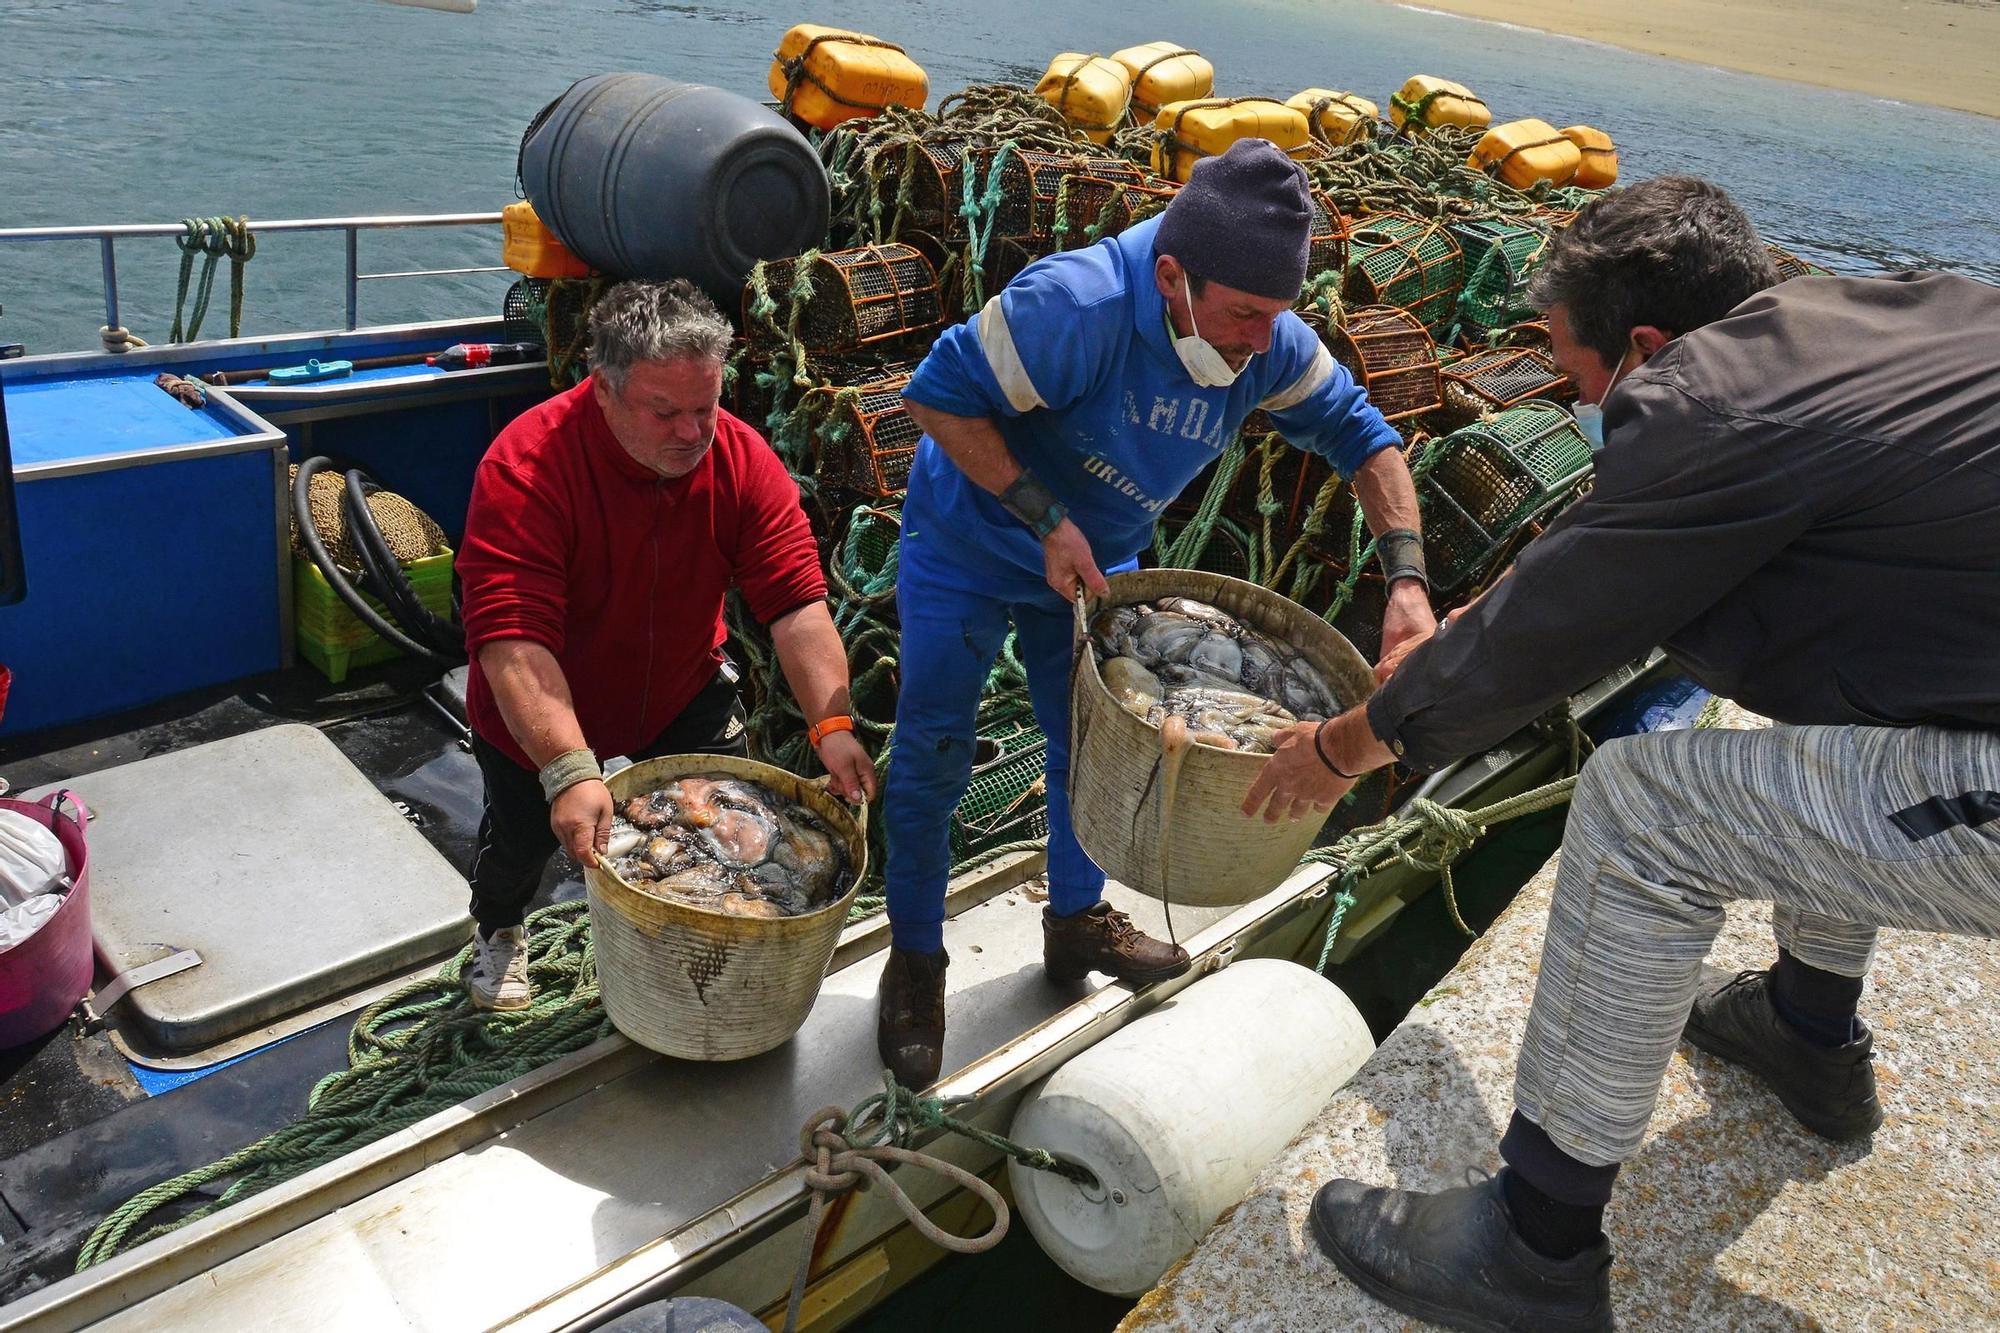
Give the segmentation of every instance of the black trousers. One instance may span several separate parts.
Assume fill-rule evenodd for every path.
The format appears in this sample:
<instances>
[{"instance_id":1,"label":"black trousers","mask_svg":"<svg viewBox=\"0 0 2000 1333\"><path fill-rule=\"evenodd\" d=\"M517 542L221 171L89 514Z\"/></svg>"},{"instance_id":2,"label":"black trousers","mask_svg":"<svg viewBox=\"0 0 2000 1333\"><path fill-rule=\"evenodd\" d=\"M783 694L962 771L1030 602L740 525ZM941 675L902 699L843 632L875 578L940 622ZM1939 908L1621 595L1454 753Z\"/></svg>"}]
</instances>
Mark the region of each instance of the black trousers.
<instances>
[{"instance_id":1,"label":"black trousers","mask_svg":"<svg viewBox=\"0 0 2000 1333\"><path fill-rule=\"evenodd\" d=\"M483 934L521 924L558 843L536 771L522 767L479 736L473 736L474 754L484 779L485 803L470 876L472 895L470 911ZM629 757L636 761L668 754L695 753L748 757L746 718L731 672L719 673L651 743Z\"/></svg>"}]
</instances>

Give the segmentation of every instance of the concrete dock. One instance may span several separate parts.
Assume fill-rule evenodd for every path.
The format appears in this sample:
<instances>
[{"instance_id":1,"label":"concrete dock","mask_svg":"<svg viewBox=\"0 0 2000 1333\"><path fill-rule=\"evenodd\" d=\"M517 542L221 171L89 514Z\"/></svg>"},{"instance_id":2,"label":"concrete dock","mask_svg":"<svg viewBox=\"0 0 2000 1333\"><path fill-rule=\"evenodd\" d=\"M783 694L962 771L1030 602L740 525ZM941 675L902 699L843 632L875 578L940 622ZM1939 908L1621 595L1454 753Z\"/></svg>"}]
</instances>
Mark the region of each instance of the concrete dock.
<instances>
[{"instance_id":1,"label":"concrete dock","mask_svg":"<svg viewBox=\"0 0 2000 1333\"><path fill-rule=\"evenodd\" d=\"M1615 1252L1612 1278L1618 1327L1630 1331L2000 1329L2000 943L1892 930L1884 933L1861 1013L1876 1031L1876 1067L1888 1120L1870 1142L1839 1146L1809 1134L1750 1076L1684 1046L1671 1063L1645 1149L1623 1172L1605 1223ZM1418 1326L1355 1289L1318 1252L1307 1229L1307 1205L1321 1183L1340 1176L1425 1190L1460 1184L1467 1166L1498 1169L1497 1141L1511 1111L1513 1070L1533 987L1556 865L1552 860L1307 1129L1257 1179L1251 1191L1120 1325L1121 1333L1250 1333L1257 1330L1402 1330ZM1775 955L1765 904L1733 906L1709 962L1729 970L1766 967Z\"/></svg>"}]
</instances>

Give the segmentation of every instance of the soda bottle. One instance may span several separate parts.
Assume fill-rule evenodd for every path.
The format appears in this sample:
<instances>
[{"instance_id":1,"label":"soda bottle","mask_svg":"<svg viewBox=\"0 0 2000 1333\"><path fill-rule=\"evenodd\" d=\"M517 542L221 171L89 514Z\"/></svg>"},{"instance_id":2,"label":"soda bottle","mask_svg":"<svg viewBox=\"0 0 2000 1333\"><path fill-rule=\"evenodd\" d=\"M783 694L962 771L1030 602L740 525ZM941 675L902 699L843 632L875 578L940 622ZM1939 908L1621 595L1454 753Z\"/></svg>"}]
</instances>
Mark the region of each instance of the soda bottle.
<instances>
[{"instance_id":1,"label":"soda bottle","mask_svg":"<svg viewBox=\"0 0 2000 1333\"><path fill-rule=\"evenodd\" d=\"M510 343L460 343L425 358L427 364L445 370L456 370L499 365L527 363L547 359L544 346L534 342L514 342Z\"/></svg>"}]
</instances>

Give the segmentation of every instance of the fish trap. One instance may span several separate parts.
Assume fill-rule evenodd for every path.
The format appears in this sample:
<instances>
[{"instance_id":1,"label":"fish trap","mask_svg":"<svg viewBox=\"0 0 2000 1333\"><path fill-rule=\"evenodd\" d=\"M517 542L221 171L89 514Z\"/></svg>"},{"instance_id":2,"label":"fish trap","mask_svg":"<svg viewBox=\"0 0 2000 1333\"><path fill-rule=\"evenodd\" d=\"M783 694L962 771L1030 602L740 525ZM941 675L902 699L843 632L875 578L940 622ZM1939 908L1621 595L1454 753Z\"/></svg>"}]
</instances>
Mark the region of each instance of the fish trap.
<instances>
[{"instance_id":1,"label":"fish trap","mask_svg":"<svg viewBox=\"0 0 2000 1333\"><path fill-rule=\"evenodd\" d=\"M971 782L950 818L950 845L954 864L1009 843L1046 837L1048 830L1046 807L1047 740L1037 728L1024 723L1011 723L980 731L981 750L997 749L998 756L975 764Z\"/></svg>"},{"instance_id":2,"label":"fish trap","mask_svg":"<svg viewBox=\"0 0 2000 1333\"><path fill-rule=\"evenodd\" d=\"M1434 590L1442 595L1457 591L1492 565L1524 525L1560 505L1590 470L1590 449L1569 411L1553 404L1531 402L1509 409L1456 431L1443 442L1443 454L1418 484L1428 568Z\"/></svg>"},{"instance_id":3,"label":"fish trap","mask_svg":"<svg viewBox=\"0 0 2000 1333\"><path fill-rule=\"evenodd\" d=\"M746 286L743 296L743 326L757 340L795 336L810 354L838 355L901 337L931 332L943 323L943 308L937 273L930 259L913 245L889 243L766 262ZM809 294L799 293L798 265L806 264ZM770 313L759 315L761 305Z\"/></svg>"},{"instance_id":4,"label":"fish trap","mask_svg":"<svg viewBox=\"0 0 2000 1333\"><path fill-rule=\"evenodd\" d=\"M1440 376L1435 344L1423 323L1415 313L1395 306L1375 305L1349 311L1344 320L1321 335L1332 353L1365 391L1371 403L1391 422L1404 422L1438 408L1442 403Z\"/></svg>"},{"instance_id":5,"label":"fish trap","mask_svg":"<svg viewBox=\"0 0 2000 1333\"><path fill-rule=\"evenodd\" d=\"M1143 185L1146 177L1136 166L1119 158L1107 156L1064 155L1026 150L1010 151L1001 170L1001 210L994 234L1050 249L1058 243L1058 231L1065 221L1068 183L1079 177L1119 185ZM1026 223L1024 231L1005 225L1021 217L1025 211ZM1025 198L1027 209L1023 211L1017 202Z\"/></svg>"},{"instance_id":6,"label":"fish trap","mask_svg":"<svg viewBox=\"0 0 2000 1333\"><path fill-rule=\"evenodd\" d=\"M1440 370L1444 408L1460 424L1533 400L1564 401L1574 397L1574 388L1543 352L1526 347L1493 349L1474 353Z\"/></svg>"},{"instance_id":7,"label":"fish trap","mask_svg":"<svg viewBox=\"0 0 2000 1333\"><path fill-rule=\"evenodd\" d=\"M900 152L889 148L880 153L881 175L876 187L878 199L894 201L896 230L907 224L947 240L965 240L964 219L960 216L964 162L970 141L957 137L941 135L908 141Z\"/></svg>"},{"instance_id":8,"label":"fish trap","mask_svg":"<svg viewBox=\"0 0 2000 1333\"><path fill-rule=\"evenodd\" d=\"M503 299L501 340L509 342L542 341L544 334L543 322L551 279L524 277L515 281L507 290Z\"/></svg>"},{"instance_id":9,"label":"fish trap","mask_svg":"<svg viewBox=\"0 0 2000 1333\"><path fill-rule=\"evenodd\" d=\"M843 605L893 602L895 578L899 561L900 507L857 505L848 518L828 567Z\"/></svg>"},{"instance_id":10,"label":"fish trap","mask_svg":"<svg viewBox=\"0 0 2000 1333\"><path fill-rule=\"evenodd\" d=\"M817 432L818 454L815 472L822 485L877 499L896 495L906 484L921 431L904 404L901 391L909 383L910 373L900 371L840 388L833 393L831 405Z\"/></svg>"},{"instance_id":11,"label":"fish trap","mask_svg":"<svg viewBox=\"0 0 2000 1333\"><path fill-rule=\"evenodd\" d=\"M1055 239L1058 249L1079 249L1107 236L1116 236L1133 225L1163 211L1177 193L1180 186L1141 175L1139 181L1083 175L1069 177L1069 195L1066 201L1066 226L1059 229Z\"/></svg>"},{"instance_id":12,"label":"fish trap","mask_svg":"<svg viewBox=\"0 0 2000 1333\"><path fill-rule=\"evenodd\" d=\"M1527 298L1528 281L1550 242L1550 234L1542 228L1494 218L1466 220L1449 228L1463 249L1465 280L1457 300L1456 315L1460 333L1469 346L1481 344L1492 331L1530 319L1537 313Z\"/></svg>"},{"instance_id":13,"label":"fish trap","mask_svg":"<svg viewBox=\"0 0 2000 1333\"><path fill-rule=\"evenodd\" d=\"M1776 268L1779 282L1805 276L1834 276L1831 270L1802 258L1779 246L1767 242L1765 247L1770 254Z\"/></svg>"},{"instance_id":14,"label":"fish trap","mask_svg":"<svg viewBox=\"0 0 2000 1333\"><path fill-rule=\"evenodd\" d=\"M1308 276L1345 272L1348 255L1348 223L1329 196L1315 187L1309 193L1312 216L1309 233Z\"/></svg>"},{"instance_id":15,"label":"fish trap","mask_svg":"<svg viewBox=\"0 0 2000 1333\"><path fill-rule=\"evenodd\" d=\"M1349 235L1344 296L1355 305L1391 305L1410 311L1433 336L1451 325L1464 277L1464 258L1459 243L1442 224L1399 214L1373 214L1357 222Z\"/></svg>"}]
</instances>

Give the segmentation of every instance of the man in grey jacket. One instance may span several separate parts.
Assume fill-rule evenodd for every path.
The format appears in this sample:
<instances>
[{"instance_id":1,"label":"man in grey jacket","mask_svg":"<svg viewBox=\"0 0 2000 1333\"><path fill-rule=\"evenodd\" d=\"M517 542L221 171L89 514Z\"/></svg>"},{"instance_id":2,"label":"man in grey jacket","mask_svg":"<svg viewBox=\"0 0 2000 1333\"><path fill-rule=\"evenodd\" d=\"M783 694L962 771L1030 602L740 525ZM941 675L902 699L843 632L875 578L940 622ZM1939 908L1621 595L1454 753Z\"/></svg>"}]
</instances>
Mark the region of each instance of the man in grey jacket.
<instances>
[{"instance_id":1,"label":"man in grey jacket","mask_svg":"<svg viewBox=\"0 0 2000 1333\"><path fill-rule=\"evenodd\" d=\"M1392 673L1368 705L1286 736L1245 803L1273 820L1329 806L1362 774L1396 756L1425 769L1485 747L1608 670L1658 645L1710 688L1776 719L1769 731L1676 731L1610 742L1585 767L1575 794L1498 1177L1433 1195L1332 1181L1310 1214L1318 1246L1365 1291L1404 1312L1461 1329L1598 1330L1612 1327L1603 1213L1620 1164L1638 1153L1667 1063L1681 1038L1755 1074L1807 1128L1833 1139L1865 1138L1881 1123L1868 1030L1856 1013L1878 926L2000 936L2000 381L2000 289L1942 273L1778 283L1755 229L1717 187L1689 177L1663 177L1593 203L1555 243L1535 283L1559 363L1579 387L1585 431L1603 430L1594 485L1482 599L1383 668ZM1778 953L1774 967L1703 986L1702 964L1729 900L1772 900Z\"/></svg>"}]
</instances>

